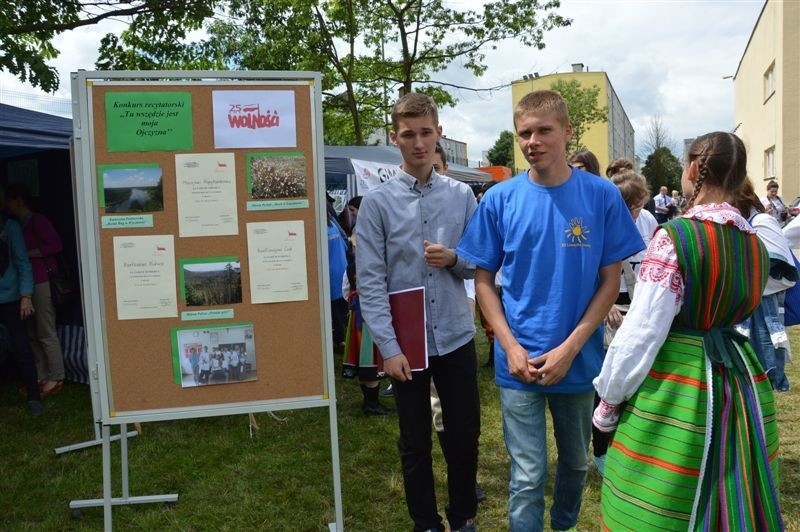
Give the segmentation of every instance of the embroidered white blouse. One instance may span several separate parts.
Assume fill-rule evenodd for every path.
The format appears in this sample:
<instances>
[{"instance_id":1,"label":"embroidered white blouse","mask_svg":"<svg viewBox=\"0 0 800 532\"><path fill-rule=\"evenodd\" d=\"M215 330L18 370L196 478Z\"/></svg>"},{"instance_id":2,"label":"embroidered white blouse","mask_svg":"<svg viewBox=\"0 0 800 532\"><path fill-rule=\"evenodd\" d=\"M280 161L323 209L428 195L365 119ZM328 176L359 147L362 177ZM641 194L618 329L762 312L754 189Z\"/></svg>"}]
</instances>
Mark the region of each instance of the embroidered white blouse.
<instances>
[{"instance_id":1,"label":"embroidered white blouse","mask_svg":"<svg viewBox=\"0 0 800 532\"><path fill-rule=\"evenodd\" d=\"M650 243L638 274L635 293L629 310L609 347L599 376L594 379L593 383L601 399L612 405L617 405L630 398L644 381L660 349L667 337L674 318L682 307L684 295L684 285L675 248L665 229L659 228ZM732 225L748 233L756 233L737 210L727 203L698 205L687 212L681 217Z\"/></svg>"}]
</instances>

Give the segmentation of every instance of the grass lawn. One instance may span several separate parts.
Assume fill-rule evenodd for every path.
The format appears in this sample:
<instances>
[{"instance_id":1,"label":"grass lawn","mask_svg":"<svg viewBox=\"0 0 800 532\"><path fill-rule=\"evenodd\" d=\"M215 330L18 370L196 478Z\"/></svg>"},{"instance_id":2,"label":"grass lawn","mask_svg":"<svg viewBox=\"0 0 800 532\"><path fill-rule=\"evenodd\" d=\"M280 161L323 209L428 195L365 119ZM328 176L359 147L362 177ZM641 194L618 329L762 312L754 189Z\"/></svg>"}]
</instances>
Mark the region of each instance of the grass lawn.
<instances>
[{"instance_id":1,"label":"grass lawn","mask_svg":"<svg viewBox=\"0 0 800 532\"><path fill-rule=\"evenodd\" d=\"M143 425L143 434L129 441L130 496L179 493L178 503L170 509L158 504L114 507L113 520L116 530L252 530L321 531L334 519L328 416L327 408L277 412L280 421L265 413L255 415L261 430L251 439L246 415L148 423ZM87 508L78 520L70 516L69 500L102 498L101 454L99 446L55 457L54 448L93 439L89 387L68 383L61 394L45 399L46 413L42 418L30 418L15 385L3 384L0 394L0 531L35 530L102 530L103 508ZM337 378L341 475L346 530L358 531L411 530L411 522L406 513L396 443L398 431L396 417L367 418L360 412L361 395L356 382ZM479 507L478 519L481 530L506 530L508 461L501 432L498 395L490 371L478 374L482 403L482 427L479 481L489 497ZM778 395L782 467L781 487L783 510L788 530L800 530L800 435L796 429L800 408L797 397L800 393L800 363L787 367L793 391ZM598 529L600 478L591 467L578 528L586 531ZM441 451L434 445L439 497L446 496ZM113 444L115 496L119 496L118 444ZM480 362L486 359L487 345L479 332L478 349ZM800 358L800 331L792 331L792 342ZM553 465L555 456L551 441L550 461ZM446 502L443 498L438 502L442 511Z\"/></svg>"}]
</instances>

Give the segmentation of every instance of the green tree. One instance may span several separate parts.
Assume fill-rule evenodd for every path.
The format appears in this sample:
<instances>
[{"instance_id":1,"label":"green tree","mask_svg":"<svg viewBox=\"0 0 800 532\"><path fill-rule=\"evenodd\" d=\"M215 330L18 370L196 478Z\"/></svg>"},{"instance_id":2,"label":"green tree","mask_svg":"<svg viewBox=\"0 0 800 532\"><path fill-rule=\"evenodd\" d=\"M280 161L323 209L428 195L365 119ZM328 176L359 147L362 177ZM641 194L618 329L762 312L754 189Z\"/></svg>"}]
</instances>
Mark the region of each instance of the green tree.
<instances>
[{"instance_id":1,"label":"green tree","mask_svg":"<svg viewBox=\"0 0 800 532\"><path fill-rule=\"evenodd\" d=\"M195 287L191 283L187 282L185 286L185 290L186 302L187 306L198 306L204 304L202 297L197 291Z\"/></svg>"},{"instance_id":2,"label":"green tree","mask_svg":"<svg viewBox=\"0 0 800 532\"><path fill-rule=\"evenodd\" d=\"M48 92L55 92L59 86L58 74L54 67L48 65L47 61L57 58L59 52L52 44L53 38L62 33L79 27L96 24L110 18L128 17L140 28L151 24L160 30L166 43L168 39L184 36L187 30L198 28L201 22L212 15L217 0L119 0L97 2L93 0L0 0L0 71L8 71L19 79Z\"/></svg>"},{"instance_id":3,"label":"green tree","mask_svg":"<svg viewBox=\"0 0 800 532\"><path fill-rule=\"evenodd\" d=\"M491 165L504 166L510 168L514 168L514 147L515 143L514 134L510 131L503 131L496 142L490 149L487 154L488 159Z\"/></svg>"},{"instance_id":4,"label":"green tree","mask_svg":"<svg viewBox=\"0 0 800 532\"><path fill-rule=\"evenodd\" d=\"M588 87L583 87L577 79L568 80L560 79L551 84L551 89L561 94L567 105L573 130L573 135L567 146L567 154L587 149L583 144L583 137L587 130L594 124L607 122L608 110L606 106L601 107L598 103L598 96L601 90L595 85Z\"/></svg>"},{"instance_id":5,"label":"green tree","mask_svg":"<svg viewBox=\"0 0 800 532\"><path fill-rule=\"evenodd\" d=\"M681 190L680 182L682 173L682 167L677 157L673 154L669 148L663 146L658 148L647 157L645 164L642 169L642 173L645 177L651 189L654 193L658 191L661 186L665 186L670 190Z\"/></svg>"},{"instance_id":6,"label":"green tree","mask_svg":"<svg viewBox=\"0 0 800 532\"><path fill-rule=\"evenodd\" d=\"M308 70L321 71L326 142L338 144L363 144L370 133L385 126L390 104L397 92L414 90L428 94L441 105L453 105L456 101L450 89L477 90L452 84L434 78L450 66L458 65L479 77L486 71L485 54L503 40L512 39L523 45L540 49L544 47L544 32L572 22L555 13L559 0L501 0L484 4L480 10L461 10L450 7L441 0L328 0L231 0L226 4L228 20L215 20L204 26L209 37L203 41L183 44L173 38L165 42L158 26L144 27L133 25L119 37L109 36L102 43L98 68L193 68L207 61L231 69Z\"/></svg>"}]
</instances>

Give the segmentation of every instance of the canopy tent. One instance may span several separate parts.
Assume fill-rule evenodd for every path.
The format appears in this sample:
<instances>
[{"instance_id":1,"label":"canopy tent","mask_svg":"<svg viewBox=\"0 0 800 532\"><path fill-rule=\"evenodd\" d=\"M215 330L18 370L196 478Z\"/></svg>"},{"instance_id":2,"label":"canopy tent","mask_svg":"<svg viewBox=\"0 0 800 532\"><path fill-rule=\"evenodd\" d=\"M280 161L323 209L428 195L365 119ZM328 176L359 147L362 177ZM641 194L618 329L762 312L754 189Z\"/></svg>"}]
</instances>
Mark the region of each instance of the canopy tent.
<instances>
[{"instance_id":1,"label":"canopy tent","mask_svg":"<svg viewBox=\"0 0 800 532\"><path fill-rule=\"evenodd\" d=\"M353 175L357 176L358 194L364 194L364 186L369 187L369 182L379 182L392 176L402 159L399 148L392 146L324 146L326 181L330 188L346 188L347 176ZM492 176L485 172L454 163L449 163L448 176L470 184L480 184L491 180Z\"/></svg>"},{"instance_id":2,"label":"canopy tent","mask_svg":"<svg viewBox=\"0 0 800 532\"><path fill-rule=\"evenodd\" d=\"M73 132L73 125L71 119L28 110L0 103L0 159L24 155L45 150L69 150L69 140Z\"/></svg>"},{"instance_id":3,"label":"canopy tent","mask_svg":"<svg viewBox=\"0 0 800 532\"><path fill-rule=\"evenodd\" d=\"M73 198L70 152L70 138L73 133L73 123L71 119L25 109L0 103L0 182L4 185L15 183L24 183L30 188L35 200L35 209L49 218L60 235L63 247L61 264L67 265L77 280L78 267ZM82 307L77 302L57 310L57 332L63 351L67 379L84 383L88 383L88 369L82 318Z\"/></svg>"}]
</instances>

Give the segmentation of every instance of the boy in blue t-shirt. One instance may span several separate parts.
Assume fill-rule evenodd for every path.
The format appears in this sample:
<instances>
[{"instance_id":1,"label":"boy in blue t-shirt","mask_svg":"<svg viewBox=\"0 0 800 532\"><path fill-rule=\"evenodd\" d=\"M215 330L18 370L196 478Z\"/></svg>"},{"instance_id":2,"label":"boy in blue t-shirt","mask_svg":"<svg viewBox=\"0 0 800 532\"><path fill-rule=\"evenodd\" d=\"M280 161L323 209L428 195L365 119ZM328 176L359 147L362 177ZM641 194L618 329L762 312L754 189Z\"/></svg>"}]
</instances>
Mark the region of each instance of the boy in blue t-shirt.
<instances>
[{"instance_id":1,"label":"boy in blue t-shirt","mask_svg":"<svg viewBox=\"0 0 800 532\"><path fill-rule=\"evenodd\" d=\"M519 145L531 169L488 190L458 245L457 254L478 265L475 275L476 292L483 314L495 330L496 383L500 386L504 434L512 465L509 501L510 531L544 530L544 485L547 477L546 408L551 412L558 451L558 462L551 519L552 530L568 530L577 523L587 471L594 389L591 380L600 372L603 356L601 323L618 294L622 259L643 249L643 241L617 188L607 180L568 166L565 147L573 134L566 106L558 92L536 91L528 94L515 106L514 121ZM502 303L494 287L495 272L502 272Z\"/></svg>"}]
</instances>

